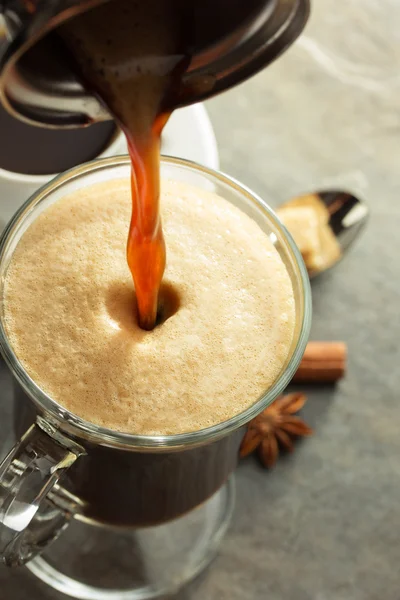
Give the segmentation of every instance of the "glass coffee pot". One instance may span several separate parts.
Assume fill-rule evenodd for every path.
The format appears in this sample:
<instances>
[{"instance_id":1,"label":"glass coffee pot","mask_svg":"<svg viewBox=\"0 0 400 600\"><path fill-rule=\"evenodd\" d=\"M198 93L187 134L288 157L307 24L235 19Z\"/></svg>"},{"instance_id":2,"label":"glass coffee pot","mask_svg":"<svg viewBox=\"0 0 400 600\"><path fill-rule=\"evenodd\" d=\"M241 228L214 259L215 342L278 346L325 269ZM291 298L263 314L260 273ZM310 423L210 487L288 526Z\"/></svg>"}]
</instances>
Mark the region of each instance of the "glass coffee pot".
<instances>
[{"instance_id":1,"label":"glass coffee pot","mask_svg":"<svg viewBox=\"0 0 400 600\"><path fill-rule=\"evenodd\" d=\"M3 0L0 4L0 100L11 113L29 122L51 127L76 127L111 118L109 114L96 97L83 87L72 67L56 29L70 18L104 3L100 0ZM179 15L185 11L182 23L188 43L189 54L184 75L180 81L179 97L175 108L200 101L238 84L276 59L300 34L308 18L310 0L198 0L160 0L163 6ZM118 10L118 0L107 0L114 3Z\"/></svg>"}]
</instances>

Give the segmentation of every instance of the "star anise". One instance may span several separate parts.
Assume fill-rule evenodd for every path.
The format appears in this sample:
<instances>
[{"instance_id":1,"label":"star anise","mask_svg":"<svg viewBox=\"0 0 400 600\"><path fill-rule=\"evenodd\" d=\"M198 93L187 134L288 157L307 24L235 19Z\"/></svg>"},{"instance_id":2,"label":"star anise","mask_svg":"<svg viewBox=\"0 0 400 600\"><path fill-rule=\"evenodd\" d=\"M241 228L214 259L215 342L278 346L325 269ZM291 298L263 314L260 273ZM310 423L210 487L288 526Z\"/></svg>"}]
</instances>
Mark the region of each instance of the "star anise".
<instances>
[{"instance_id":1,"label":"star anise","mask_svg":"<svg viewBox=\"0 0 400 600\"><path fill-rule=\"evenodd\" d=\"M295 415L304 405L307 399L305 395L301 393L292 393L279 397L259 415L249 423L248 428L240 448L240 456L245 457L257 450L260 459L264 466L270 468L275 464L279 454L279 446L283 447L287 452L293 452L294 448L293 441L293 437L312 435L313 431L300 417Z\"/></svg>"}]
</instances>

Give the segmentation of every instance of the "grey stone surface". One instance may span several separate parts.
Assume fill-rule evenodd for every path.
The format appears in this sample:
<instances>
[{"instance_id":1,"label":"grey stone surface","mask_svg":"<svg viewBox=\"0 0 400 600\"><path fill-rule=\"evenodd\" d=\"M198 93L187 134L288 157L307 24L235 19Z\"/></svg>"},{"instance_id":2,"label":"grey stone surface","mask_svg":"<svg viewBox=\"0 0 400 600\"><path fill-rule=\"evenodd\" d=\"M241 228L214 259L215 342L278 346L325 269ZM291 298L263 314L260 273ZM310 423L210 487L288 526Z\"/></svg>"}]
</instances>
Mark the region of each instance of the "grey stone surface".
<instances>
[{"instance_id":1,"label":"grey stone surface","mask_svg":"<svg viewBox=\"0 0 400 600\"><path fill-rule=\"evenodd\" d=\"M222 169L248 185L275 206L293 194L325 187L344 187L360 194L371 207L372 217L367 230L350 254L333 272L313 282L314 316L312 335L314 339L343 339L349 344L349 375L336 387L307 387L310 399L303 413L315 430L315 436L299 444L294 455L281 459L274 470L266 473L251 457L237 468L237 505L232 525L213 566L188 588L176 596L176 600L398 600L400 596L400 315L400 236L399 232L400 148L400 5L397 0L351 0L341 4L334 0L316 0L312 19L303 38L276 64L247 83L208 103L220 148ZM0 569L0 600L32 600L62 598L33 579L25 570L11 572Z\"/></svg>"}]
</instances>

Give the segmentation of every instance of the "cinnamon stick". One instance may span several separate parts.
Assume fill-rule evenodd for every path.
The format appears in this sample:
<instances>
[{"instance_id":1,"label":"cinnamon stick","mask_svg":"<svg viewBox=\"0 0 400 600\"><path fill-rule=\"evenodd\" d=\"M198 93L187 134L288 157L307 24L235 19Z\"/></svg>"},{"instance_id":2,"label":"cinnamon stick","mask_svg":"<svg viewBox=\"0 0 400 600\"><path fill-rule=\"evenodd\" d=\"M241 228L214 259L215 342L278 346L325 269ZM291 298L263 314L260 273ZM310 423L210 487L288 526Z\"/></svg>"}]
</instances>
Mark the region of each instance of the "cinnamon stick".
<instances>
[{"instance_id":1,"label":"cinnamon stick","mask_svg":"<svg viewBox=\"0 0 400 600\"><path fill-rule=\"evenodd\" d=\"M347 360L347 345L343 342L309 342L299 367L293 379L296 382L335 382L342 378L346 372Z\"/></svg>"}]
</instances>

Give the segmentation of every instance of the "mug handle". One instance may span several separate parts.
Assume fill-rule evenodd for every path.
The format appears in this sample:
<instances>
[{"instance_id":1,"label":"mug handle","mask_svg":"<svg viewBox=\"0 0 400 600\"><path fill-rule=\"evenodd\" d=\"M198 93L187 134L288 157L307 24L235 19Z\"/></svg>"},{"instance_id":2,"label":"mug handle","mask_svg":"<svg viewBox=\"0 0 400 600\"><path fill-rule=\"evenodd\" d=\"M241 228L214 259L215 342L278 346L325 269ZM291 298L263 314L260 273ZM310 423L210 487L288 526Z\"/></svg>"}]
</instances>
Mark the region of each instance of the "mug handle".
<instances>
[{"instance_id":1,"label":"mug handle","mask_svg":"<svg viewBox=\"0 0 400 600\"><path fill-rule=\"evenodd\" d=\"M84 451L82 447L63 435L52 425L38 416L36 423L32 425L10 452L0 465L0 560L8 566L18 566L23 565L46 548L48 544L55 540L66 527L71 516L79 510L81 501L56 484L59 479Z\"/></svg>"}]
</instances>

